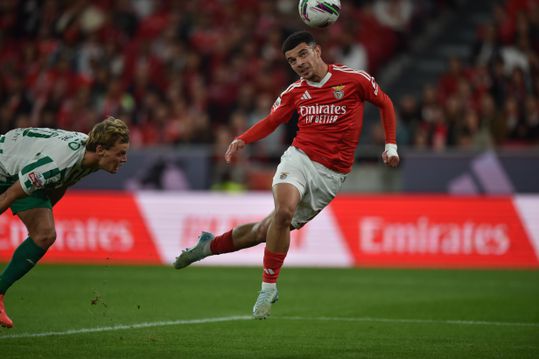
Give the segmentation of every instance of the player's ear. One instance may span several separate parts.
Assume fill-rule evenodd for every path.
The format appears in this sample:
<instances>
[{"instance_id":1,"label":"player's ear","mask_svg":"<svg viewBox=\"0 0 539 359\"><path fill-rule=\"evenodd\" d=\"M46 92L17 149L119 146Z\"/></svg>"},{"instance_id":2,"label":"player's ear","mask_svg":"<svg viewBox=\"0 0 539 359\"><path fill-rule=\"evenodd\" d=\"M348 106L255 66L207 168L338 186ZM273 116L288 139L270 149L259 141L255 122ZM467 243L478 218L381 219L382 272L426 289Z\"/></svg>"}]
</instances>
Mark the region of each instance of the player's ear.
<instances>
[{"instance_id":1,"label":"player's ear","mask_svg":"<svg viewBox=\"0 0 539 359\"><path fill-rule=\"evenodd\" d=\"M96 147L96 151L95 151L98 156L100 157L104 155L105 151L105 147L102 145L98 144Z\"/></svg>"},{"instance_id":2,"label":"player's ear","mask_svg":"<svg viewBox=\"0 0 539 359\"><path fill-rule=\"evenodd\" d=\"M314 48L315 53L319 56L321 56L321 52L322 52L321 48L319 44L316 44Z\"/></svg>"}]
</instances>

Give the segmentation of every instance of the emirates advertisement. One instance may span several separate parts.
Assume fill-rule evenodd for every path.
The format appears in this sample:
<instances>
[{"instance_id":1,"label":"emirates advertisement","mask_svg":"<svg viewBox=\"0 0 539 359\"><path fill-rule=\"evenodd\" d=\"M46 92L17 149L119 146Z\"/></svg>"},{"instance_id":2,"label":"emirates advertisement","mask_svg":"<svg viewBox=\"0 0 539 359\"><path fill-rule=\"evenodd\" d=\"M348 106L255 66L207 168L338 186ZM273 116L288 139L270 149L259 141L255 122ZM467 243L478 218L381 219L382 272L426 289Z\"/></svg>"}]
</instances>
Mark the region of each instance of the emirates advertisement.
<instances>
[{"instance_id":1,"label":"emirates advertisement","mask_svg":"<svg viewBox=\"0 0 539 359\"><path fill-rule=\"evenodd\" d=\"M285 262L290 266L351 267L503 268L539 268L539 196L493 197L407 196L375 196L341 195L301 230L292 232L290 250ZM69 192L54 209L57 233L56 241L44 258L42 262L98 264L143 264L170 265L182 249L194 245L200 232L207 231L220 234L240 224L258 221L270 213L273 207L273 201L270 193L238 194L175 193L140 192L136 193L93 192ZM7 262L16 248L27 236L26 228L16 217L8 211L0 216L0 261ZM194 265L261 265L264 246L260 245L241 251L210 257Z\"/></svg>"},{"instance_id":2,"label":"emirates advertisement","mask_svg":"<svg viewBox=\"0 0 539 359\"><path fill-rule=\"evenodd\" d=\"M57 237L55 242L41 261L46 262L71 263L120 264L157 264L161 262L156 250L152 234L148 232L147 227L133 196L129 194L103 193L68 193L54 208ZM8 210L0 218L0 261L7 262L16 248L28 235L25 226Z\"/></svg>"},{"instance_id":3,"label":"emirates advertisement","mask_svg":"<svg viewBox=\"0 0 539 359\"><path fill-rule=\"evenodd\" d=\"M409 197L382 197L364 198L350 197L340 199L333 204L332 211L357 266L466 267L537 267L537 254L519 214L511 198L487 198Z\"/></svg>"}]
</instances>

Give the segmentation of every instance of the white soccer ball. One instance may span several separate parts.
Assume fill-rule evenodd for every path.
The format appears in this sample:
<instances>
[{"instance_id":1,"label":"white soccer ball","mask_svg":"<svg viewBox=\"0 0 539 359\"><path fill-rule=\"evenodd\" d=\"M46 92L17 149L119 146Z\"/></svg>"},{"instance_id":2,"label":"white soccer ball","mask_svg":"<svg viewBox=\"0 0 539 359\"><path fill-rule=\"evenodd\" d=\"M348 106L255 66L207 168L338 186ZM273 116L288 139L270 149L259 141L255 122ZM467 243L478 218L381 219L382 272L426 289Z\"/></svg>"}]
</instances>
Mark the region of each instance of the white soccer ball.
<instances>
[{"instance_id":1,"label":"white soccer ball","mask_svg":"<svg viewBox=\"0 0 539 359\"><path fill-rule=\"evenodd\" d=\"M300 0L298 6L299 14L304 23L311 27L319 28L326 27L334 23L338 19L341 8L341 4L340 0Z\"/></svg>"}]
</instances>

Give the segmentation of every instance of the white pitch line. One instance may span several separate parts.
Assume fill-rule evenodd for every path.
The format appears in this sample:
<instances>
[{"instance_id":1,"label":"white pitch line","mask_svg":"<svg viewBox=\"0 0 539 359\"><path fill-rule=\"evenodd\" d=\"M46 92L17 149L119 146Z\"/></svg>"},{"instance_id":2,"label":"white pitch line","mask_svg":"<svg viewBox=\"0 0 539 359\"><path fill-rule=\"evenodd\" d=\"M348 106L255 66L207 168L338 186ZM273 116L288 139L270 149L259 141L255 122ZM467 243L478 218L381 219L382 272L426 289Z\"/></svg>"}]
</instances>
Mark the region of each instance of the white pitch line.
<instances>
[{"instance_id":1,"label":"white pitch line","mask_svg":"<svg viewBox=\"0 0 539 359\"><path fill-rule=\"evenodd\" d=\"M229 316L227 317L205 318L200 319L148 322L102 327L74 329L63 331L35 333L24 333L9 335L0 335L0 340L6 339L29 338L57 336L63 336L101 332L125 330L155 327L211 323L235 321L253 320L251 316ZM361 317L357 318L335 317L322 317L276 316L269 320L320 321L366 322L393 323L424 324L474 325L485 326L529 327L539 328L539 323L513 322L481 321L463 320L440 320L418 319L397 319L383 318Z\"/></svg>"},{"instance_id":2,"label":"white pitch line","mask_svg":"<svg viewBox=\"0 0 539 359\"><path fill-rule=\"evenodd\" d=\"M121 325L117 325L104 327L88 328L74 329L63 331L35 333L23 333L11 335L0 336L0 340L5 339L30 338L41 337L60 336L64 336L78 334L83 334L100 332L124 330L155 327L179 325L198 324L233 321L246 320L250 320L252 316L231 316L227 317L207 318L200 319L184 320L149 322Z\"/></svg>"}]
</instances>

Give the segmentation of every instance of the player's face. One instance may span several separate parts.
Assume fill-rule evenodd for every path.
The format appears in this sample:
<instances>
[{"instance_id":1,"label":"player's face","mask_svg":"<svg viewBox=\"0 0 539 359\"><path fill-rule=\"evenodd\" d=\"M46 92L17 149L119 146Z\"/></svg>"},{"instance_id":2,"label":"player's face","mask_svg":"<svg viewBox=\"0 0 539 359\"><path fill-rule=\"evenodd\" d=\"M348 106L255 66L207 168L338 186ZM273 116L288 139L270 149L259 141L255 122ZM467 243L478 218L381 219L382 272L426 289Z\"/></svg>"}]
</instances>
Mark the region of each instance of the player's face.
<instances>
[{"instance_id":1,"label":"player's face","mask_svg":"<svg viewBox=\"0 0 539 359\"><path fill-rule=\"evenodd\" d=\"M116 144L112 148L106 149L98 144L97 151L96 151L99 157L99 168L104 170L110 173L116 173L121 165L127 162L127 154L129 147L129 143L122 143L118 140Z\"/></svg>"},{"instance_id":2,"label":"player's face","mask_svg":"<svg viewBox=\"0 0 539 359\"><path fill-rule=\"evenodd\" d=\"M317 45L312 46L305 43L301 43L294 48L286 52L285 51L285 56L290 66L300 77L312 81L320 81L325 74L323 74L324 64L320 57L321 52L320 47Z\"/></svg>"}]
</instances>

